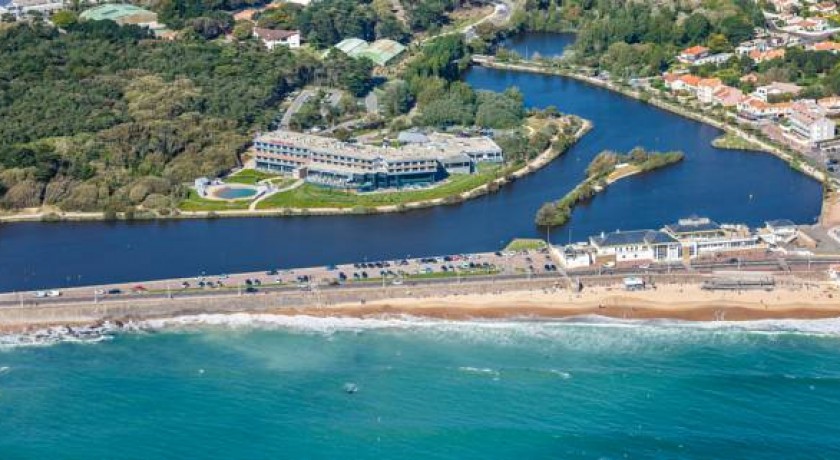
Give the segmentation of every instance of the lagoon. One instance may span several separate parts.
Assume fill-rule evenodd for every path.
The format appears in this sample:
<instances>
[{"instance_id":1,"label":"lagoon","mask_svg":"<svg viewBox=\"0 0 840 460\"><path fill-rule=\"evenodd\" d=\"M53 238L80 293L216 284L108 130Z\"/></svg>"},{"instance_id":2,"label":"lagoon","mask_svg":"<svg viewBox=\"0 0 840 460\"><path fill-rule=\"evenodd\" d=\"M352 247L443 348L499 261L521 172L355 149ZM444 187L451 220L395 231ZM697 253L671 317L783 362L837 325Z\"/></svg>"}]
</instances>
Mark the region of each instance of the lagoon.
<instances>
[{"instance_id":1,"label":"lagoon","mask_svg":"<svg viewBox=\"0 0 840 460\"><path fill-rule=\"evenodd\" d=\"M590 160L603 149L626 151L638 145L651 150L684 150L687 159L678 165L619 181L587 204L576 208L568 225L552 232L553 241L579 241L599 232L620 229L656 228L690 214L705 215L719 221L762 225L765 220L786 218L802 224L813 223L820 212L821 184L791 169L786 163L766 153L715 149L710 142L720 134L719 130L611 92L562 77L475 68L467 73L465 80L478 89L502 90L509 86L519 86L529 107L557 106L563 112L577 114L594 122L594 129L563 156L545 168L493 194L461 204L392 215L198 220L145 222L23 223L0 226L0 291L126 281L311 265L412 256L494 250L513 238L544 236L544 231L534 226L533 217L542 203L562 197L580 181Z\"/></svg>"}]
</instances>

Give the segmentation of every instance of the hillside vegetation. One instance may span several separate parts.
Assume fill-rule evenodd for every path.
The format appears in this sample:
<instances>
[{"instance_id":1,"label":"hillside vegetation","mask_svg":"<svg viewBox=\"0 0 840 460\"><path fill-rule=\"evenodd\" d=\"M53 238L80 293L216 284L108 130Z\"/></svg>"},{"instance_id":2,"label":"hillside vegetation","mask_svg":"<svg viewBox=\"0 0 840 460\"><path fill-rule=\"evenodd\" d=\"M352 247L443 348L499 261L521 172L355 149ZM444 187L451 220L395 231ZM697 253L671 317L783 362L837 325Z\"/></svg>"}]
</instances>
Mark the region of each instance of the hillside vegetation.
<instances>
[{"instance_id":1,"label":"hillside vegetation","mask_svg":"<svg viewBox=\"0 0 840 460\"><path fill-rule=\"evenodd\" d=\"M200 176L218 174L238 164L237 155L249 142L253 131L265 128L277 115L278 104L291 91L309 82L317 74L327 74L340 85L356 87L370 78L370 64L335 53L323 62L306 53L295 54L283 48L268 52L255 42L224 44L202 40L153 41L147 30L132 26L120 27L108 20L72 24L64 34L42 23L8 25L0 33L0 136L0 207L13 209L54 204L65 210L122 210L139 205L157 209L171 209L185 193L180 184Z\"/></svg>"}]
</instances>

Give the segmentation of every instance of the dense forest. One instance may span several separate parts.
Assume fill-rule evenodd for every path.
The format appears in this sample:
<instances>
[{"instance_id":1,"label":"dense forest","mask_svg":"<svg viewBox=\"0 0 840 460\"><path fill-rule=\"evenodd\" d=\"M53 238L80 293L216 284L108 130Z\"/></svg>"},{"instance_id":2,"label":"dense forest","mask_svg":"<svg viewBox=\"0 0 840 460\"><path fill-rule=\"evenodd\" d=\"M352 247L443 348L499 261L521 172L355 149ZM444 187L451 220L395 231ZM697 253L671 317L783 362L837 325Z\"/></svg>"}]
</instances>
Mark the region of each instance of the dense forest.
<instances>
[{"instance_id":1,"label":"dense forest","mask_svg":"<svg viewBox=\"0 0 840 460\"><path fill-rule=\"evenodd\" d=\"M370 82L370 64L340 56L320 60L306 53L295 54L283 48L268 52L255 42L223 44L203 40L153 41L146 29L131 26L121 27L107 20L68 25L65 34L37 21L30 24L5 24L0 31L0 146L0 206L13 209L53 203L66 210L129 209L138 205L165 210L172 208L183 192L181 184L203 175L215 175L236 165L238 152L246 146L254 130L264 129L277 115L278 103L291 91L311 81L317 74L353 92L364 91Z\"/></svg>"}]
</instances>

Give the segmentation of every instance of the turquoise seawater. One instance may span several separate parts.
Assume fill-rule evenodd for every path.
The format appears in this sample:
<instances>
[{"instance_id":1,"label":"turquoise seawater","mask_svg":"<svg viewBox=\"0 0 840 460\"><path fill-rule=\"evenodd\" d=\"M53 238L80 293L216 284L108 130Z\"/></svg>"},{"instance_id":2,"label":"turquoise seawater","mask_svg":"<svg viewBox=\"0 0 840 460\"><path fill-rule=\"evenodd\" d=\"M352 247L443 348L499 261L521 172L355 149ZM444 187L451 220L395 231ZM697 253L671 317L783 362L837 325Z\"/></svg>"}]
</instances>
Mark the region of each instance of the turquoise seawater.
<instances>
[{"instance_id":1,"label":"turquoise seawater","mask_svg":"<svg viewBox=\"0 0 840 460\"><path fill-rule=\"evenodd\" d=\"M580 322L472 322L319 320L300 318L277 320L279 324L254 326L204 325L116 335L112 340L91 344L68 343L0 350L0 459L293 458L297 459L346 458L522 459L557 458L840 458L840 336L832 332L840 322L809 322L802 333L794 323L757 323L748 330L728 326L605 322L593 319ZM343 388L350 381L359 389L350 395Z\"/></svg>"}]
</instances>

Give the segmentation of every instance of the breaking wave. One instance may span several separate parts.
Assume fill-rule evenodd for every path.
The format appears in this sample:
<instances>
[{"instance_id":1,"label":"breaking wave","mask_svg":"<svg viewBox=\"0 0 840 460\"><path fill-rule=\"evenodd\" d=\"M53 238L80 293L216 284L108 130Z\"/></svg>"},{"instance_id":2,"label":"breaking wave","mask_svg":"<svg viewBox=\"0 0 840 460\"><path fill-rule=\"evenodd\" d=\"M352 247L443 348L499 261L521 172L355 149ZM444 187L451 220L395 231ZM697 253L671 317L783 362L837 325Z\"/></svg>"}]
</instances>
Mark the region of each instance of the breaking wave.
<instances>
[{"instance_id":1,"label":"breaking wave","mask_svg":"<svg viewBox=\"0 0 840 460\"><path fill-rule=\"evenodd\" d=\"M412 331L430 333L437 337L499 342L514 341L523 337L556 340L562 338L569 346L599 330L610 332L600 335L604 347L614 346L616 340L636 338L641 335L668 339L673 337L707 339L709 335L726 336L806 335L820 337L840 338L840 318L807 320L786 319L778 320L695 322L675 320L629 320L590 315L559 319L541 319L526 317L498 320L449 320L399 315L360 318L348 317L319 317L300 315L234 313L230 314L203 314L120 323L107 322L93 326L80 327L58 326L21 333L0 335L0 350L25 346L42 346L68 342L81 343L94 343L111 339L118 333L149 331L200 332L210 329L276 330L327 335L345 332L386 331Z\"/></svg>"}]
</instances>

